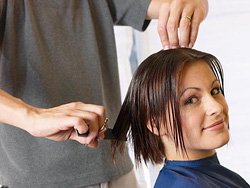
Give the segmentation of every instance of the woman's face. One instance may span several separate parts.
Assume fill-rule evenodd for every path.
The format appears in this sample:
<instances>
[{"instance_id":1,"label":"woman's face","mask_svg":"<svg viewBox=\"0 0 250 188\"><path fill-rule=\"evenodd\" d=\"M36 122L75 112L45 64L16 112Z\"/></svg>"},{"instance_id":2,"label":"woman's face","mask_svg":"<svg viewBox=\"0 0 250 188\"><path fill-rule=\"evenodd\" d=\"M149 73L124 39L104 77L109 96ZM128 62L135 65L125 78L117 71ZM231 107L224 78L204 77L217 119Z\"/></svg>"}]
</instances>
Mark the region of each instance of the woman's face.
<instances>
[{"instance_id":1,"label":"woman's face","mask_svg":"<svg viewBox=\"0 0 250 188\"><path fill-rule=\"evenodd\" d=\"M224 145L229 141L228 120L228 107L225 99L220 89L220 84L219 82L210 68L206 63L202 61L191 63L185 65L180 81L179 89L178 93L180 98L179 97L179 102L182 126L184 141L188 154L190 158L198 158L205 154L209 155L214 153L216 148L218 148Z\"/></svg>"}]
</instances>

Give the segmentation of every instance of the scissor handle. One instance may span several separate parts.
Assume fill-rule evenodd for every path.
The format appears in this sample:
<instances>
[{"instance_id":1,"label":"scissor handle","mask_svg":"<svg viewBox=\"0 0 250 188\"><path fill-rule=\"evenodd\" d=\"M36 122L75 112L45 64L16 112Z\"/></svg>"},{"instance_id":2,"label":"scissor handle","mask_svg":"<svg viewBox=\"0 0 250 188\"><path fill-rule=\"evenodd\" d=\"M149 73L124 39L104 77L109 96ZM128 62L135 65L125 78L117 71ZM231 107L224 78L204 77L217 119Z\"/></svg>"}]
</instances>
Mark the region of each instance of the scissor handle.
<instances>
[{"instance_id":1,"label":"scissor handle","mask_svg":"<svg viewBox=\"0 0 250 188\"><path fill-rule=\"evenodd\" d=\"M80 134L76 128L75 129L75 130L78 136L81 137L87 137L89 134L89 129L86 133Z\"/></svg>"}]
</instances>

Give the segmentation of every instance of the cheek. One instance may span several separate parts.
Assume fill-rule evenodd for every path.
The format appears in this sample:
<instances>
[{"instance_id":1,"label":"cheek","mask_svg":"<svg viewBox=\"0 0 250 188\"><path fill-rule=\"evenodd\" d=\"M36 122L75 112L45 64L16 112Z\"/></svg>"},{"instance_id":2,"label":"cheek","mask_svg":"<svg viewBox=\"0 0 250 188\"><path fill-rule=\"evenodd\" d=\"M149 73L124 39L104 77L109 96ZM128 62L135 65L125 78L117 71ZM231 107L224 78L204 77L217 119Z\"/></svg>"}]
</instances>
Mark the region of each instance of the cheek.
<instances>
[{"instance_id":1,"label":"cheek","mask_svg":"<svg viewBox=\"0 0 250 188\"><path fill-rule=\"evenodd\" d=\"M200 129L203 123L204 119L204 114L202 110L200 109L194 109L190 110L182 110L181 113L181 120L183 131L184 129L188 132L192 132L190 131L193 130Z\"/></svg>"},{"instance_id":2,"label":"cheek","mask_svg":"<svg viewBox=\"0 0 250 188\"><path fill-rule=\"evenodd\" d=\"M194 110L191 114L191 112L187 112L181 115L182 127L183 134L184 140L187 145L189 145L197 141L201 135L201 131L204 118L203 114L199 111L194 112Z\"/></svg>"},{"instance_id":3,"label":"cheek","mask_svg":"<svg viewBox=\"0 0 250 188\"><path fill-rule=\"evenodd\" d=\"M229 124L229 120L228 109L227 107L224 111L225 116L225 120L227 123L228 126Z\"/></svg>"},{"instance_id":4,"label":"cheek","mask_svg":"<svg viewBox=\"0 0 250 188\"><path fill-rule=\"evenodd\" d=\"M228 125L229 121L229 116L228 112L229 110L228 105L224 97L223 95L220 101L220 103L223 107L223 112L225 116L225 120L227 123Z\"/></svg>"}]
</instances>

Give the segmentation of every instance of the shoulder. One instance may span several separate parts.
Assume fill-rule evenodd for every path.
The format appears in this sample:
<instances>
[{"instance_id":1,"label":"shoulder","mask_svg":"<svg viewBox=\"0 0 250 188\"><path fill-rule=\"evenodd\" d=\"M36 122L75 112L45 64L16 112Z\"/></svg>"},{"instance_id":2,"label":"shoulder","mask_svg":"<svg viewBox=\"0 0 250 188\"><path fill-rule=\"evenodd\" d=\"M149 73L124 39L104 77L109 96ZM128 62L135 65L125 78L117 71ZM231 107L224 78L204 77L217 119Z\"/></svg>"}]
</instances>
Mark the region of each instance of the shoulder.
<instances>
[{"instance_id":1,"label":"shoulder","mask_svg":"<svg viewBox=\"0 0 250 188\"><path fill-rule=\"evenodd\" d=\"M232 187L248 187L250 188L250 186L240 175L233 171L221 165L217 165L217 166L214 170L216 174L217 175L213 175L216 177L221 181Z\"/></svg>"},{"instance_id":2,"label":"shoulder","mask_svg":"<svg viewBox=\"0 0 250 188\"><path fill-rule=\"evenodd\" d=\"M245 180L243 179L237 174L220 165L209 165L207 166L191 168L178 166L164 167L160 172L155 184L155 188L164 188L169 187L173 188L186 187L198 188L203 187L209 188L218 187L249 187Z\"/></svg>"},{"instance_id":3,"label":"shoulder","mask_svg":"<svg viewBox=\"0 0 250 188\"><path fill-rule=\"evenodd\" d=\"M156 181L154 188L164 188L169 187L174 188L187 187L198 188L203 187L203 186L202 182L198 181L199 178L196 173L193 173L192 170L186 169L170 169L163 167L163 168L160 172Z\"/></svg>"}]
</instances>

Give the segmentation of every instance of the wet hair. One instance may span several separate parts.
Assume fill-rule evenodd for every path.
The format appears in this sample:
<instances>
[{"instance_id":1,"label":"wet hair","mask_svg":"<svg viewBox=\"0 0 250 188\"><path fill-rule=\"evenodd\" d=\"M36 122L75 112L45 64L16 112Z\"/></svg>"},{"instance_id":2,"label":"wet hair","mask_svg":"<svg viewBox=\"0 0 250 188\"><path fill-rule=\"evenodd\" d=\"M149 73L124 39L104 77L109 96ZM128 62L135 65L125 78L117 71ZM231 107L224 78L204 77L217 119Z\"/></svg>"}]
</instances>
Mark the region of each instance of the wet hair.
<instances>
[{"instance_id":1,"label":"wet hair","mask_svg":"<svg viewBox=\"0 0 250 188\"><path fill-rule=\"evenodd\" d=\"M161 125L165 126L168 135L170 135L174 142L176 149L180 149L183 155L187 154L183 137L179 107L178 84L183 69L186 64L199 61L202 61L208 64L219 81L221 85L222 94L224 95L223 71L220 63L216 57L210 54L188 48L180 48L163 51L163 50L153 54L143 61L137 69L133 77L113 130L113 133L120 139L112 142L112 148L114 159L117 148L122 154L126 144L124 140L128 137L130 141L132 141L134 148L135 161L140 163L142 158L146 164L146 162L150 161L154 164L162 163L165 158L164 147L159 135L157 133L151 132L148 128L149 125L152 131L154 126L160 132Z\"/></svg>"}]
</instances>

